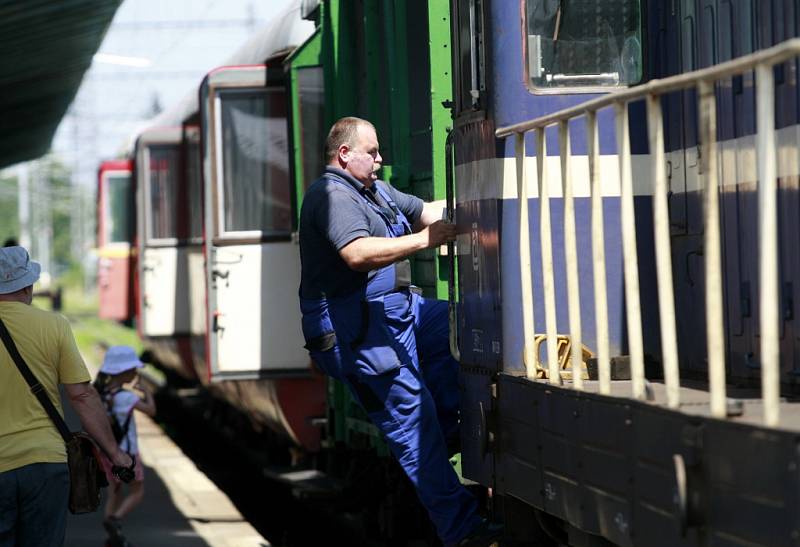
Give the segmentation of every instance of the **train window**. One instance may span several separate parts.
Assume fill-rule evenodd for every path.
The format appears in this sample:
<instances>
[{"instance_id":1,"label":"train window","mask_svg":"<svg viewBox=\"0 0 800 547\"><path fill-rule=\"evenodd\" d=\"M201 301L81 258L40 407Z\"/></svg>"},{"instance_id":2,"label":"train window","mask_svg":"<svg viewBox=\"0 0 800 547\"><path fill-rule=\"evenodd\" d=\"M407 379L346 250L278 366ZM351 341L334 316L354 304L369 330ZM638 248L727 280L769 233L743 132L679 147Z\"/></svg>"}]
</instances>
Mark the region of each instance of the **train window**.
<instances>
[{"instance_id":1,"label":"train window","mask_svg":"<svg viewBox=\"0 0 800 547\"><path fill-rule=\"evenodd\" d=\"M223 172L223 232L260 232L264 235L282 235L291 233L292 221L287 136L287 101L283 87L256 90L232 90L221 92Z\"/></svg>"},{"instance_id":2,"label":"train window","mask_svg":"<svg viewBox=\"0 0 800 547\"><path fill-rule=\"evenodd\" d=\"M454 84L454 94L456 113L483 109L482 98L485 91L485 52L484 33L483 0L457 0L453 5L453 53L458 56L455 61Z\"/></svg>"},{"instance_id":3,"label":"train window","mask_svg":"<svg viewBox=\"0 0 800 547\"><path fill-rule=\"evenodd\" d=\"M301 138L302 142L301 146L303 181L303 187L307 188L320 174L323 168L323 140L325 136L323 104L324 100L323 73L322 67L298 68L297 73Z\"/></svg>"},{"instance_id":4,"label":"train window","mask_svg":"<svg viewBox=\"0 0 800 547\"><path fill-rule=\"evenodd\" d=\"M187 146L187 188L189 208L189 238L198 238L202 237L202 188L201 167L200 148L198 140L189 140Z\"/></svg>"},{"instance_id":5,"label":"train window","mask_svg":"<svg viewBox=\"0 0 800 547\"><path fill-rule=\"evenodd\" d=\"M682 27L682 32L683 36L682 41L682 54L683 52L682 69L686 72L695 70L696 66L695 57L696 53L695 38L695 25L693 17L689 16L683 18Z\"/></svg>"},{"instance_id":6,"label":"train window","mask_svg":"<svg viewBox=\"0 0 800 547\"><path fill-rule=\"evenodd\" d=\"M642 62L642 14L639 0L526 0L526 26L527 80L533 89L597 87L616 87L634 84L640 81L643 73Z\"/></svg>"},{"instance_id":7,"label":"train window","mask_svg":"<svg viewBox=\"0 0 800 547\"><path fill-rule=\"evenodd\" d=\"M150 146L149 151L149 168L148 175L150 206L149 217L149 239L171 239L177 237L176 201L177 193L179 158L179 150L177 146Z\"/></svg>"},{"instance_id":8,"label":"train window","mask_svg":"<svg viewBox=\"0 0 800 547\"><path fill-rule=\"evenodd\" d=\"M740 44L740 50L735 54L738 56L744 56L754 51L755 34L754 17L754 7L752 2L748 1L744 1L739 6L739 11L734 13L739 16L739 27L737 36L742 37L736 41Z\"/></svg>"},{"instance_id":9,"label":"train window","mask_svg":"<svg viewBox=\"0 0 800 547\"><path fill-rule=\"evenodd\" d=\"M703 57L701 66L706 67L715 64L718 60L716 37L716 21L713 6L705 6L702 21L704 28L702 34L703 45L702 56Z\"/></svg>"},{"instance_id":10,"label":"train window","mask_svg":"<svg viewBox=\"0 0 800 547\"><path fill-rule=\"evenodd\" d=\"M719 62L729 61L733 56L733 46L735 33L733 31L733 26L732 7L730 1L722 1L719 5Z\"/></svg>"},{"instance_id":11,"label":"train window","mask_svg":"<svg viewBox=\"0 0 800 547\"><path fill-rule=\"evenodd\" d=\"M116 243L131 243L133 228L131 210L132 194L131 175L109 175L105 180L104 198L105 203L103 205L105 213L104 224L105 230L104 239L107 244Z\"/></svg>"}]
</instances>

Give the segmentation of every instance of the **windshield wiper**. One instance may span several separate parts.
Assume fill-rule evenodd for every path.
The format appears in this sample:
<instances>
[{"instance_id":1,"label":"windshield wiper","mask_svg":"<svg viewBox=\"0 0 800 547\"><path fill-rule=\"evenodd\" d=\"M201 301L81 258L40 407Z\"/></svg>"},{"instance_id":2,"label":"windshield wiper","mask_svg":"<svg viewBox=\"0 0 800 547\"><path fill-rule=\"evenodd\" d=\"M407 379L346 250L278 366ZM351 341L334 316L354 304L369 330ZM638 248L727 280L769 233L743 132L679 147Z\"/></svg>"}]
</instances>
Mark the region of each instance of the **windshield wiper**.
<instances>
[{"instance_id":1,"label":"windshield wiper","mask_svg":"<svg viewBox=\"0 0 800 547\"><path fill-rule=\"evenodd\" d=\"M556 14L556 20L553 37L553 41L554 43L558 41L558 37L560 30L562 10L563 0L559 0L559 3Z\"/></svg>"}]
</instances>

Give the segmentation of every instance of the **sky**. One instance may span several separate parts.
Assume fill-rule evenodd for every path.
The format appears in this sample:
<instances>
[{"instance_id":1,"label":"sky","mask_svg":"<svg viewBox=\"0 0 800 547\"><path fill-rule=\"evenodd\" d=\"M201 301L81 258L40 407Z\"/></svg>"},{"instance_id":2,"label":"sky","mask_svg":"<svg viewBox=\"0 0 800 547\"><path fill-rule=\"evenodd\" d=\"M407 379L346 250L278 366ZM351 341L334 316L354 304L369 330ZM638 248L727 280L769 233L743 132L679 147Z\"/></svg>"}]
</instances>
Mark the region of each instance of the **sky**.
<instances>
[{"instance_id":1,"label":"sky","mask_svg":"<svg viewBox=\"0 0 800 547\"><path fill-rule=\"evenodd\" d=\"M94 186L97 168L102 160L118 157L131 135L153 114L155 101L164 109L171 107L191 90L197 89L204 75L211 69L223 63L252 33L289 5L291 0L124 0L113 21L92 65L86 74L76 97L59 127L51 148L57 158L73 171L73 183L90 188ZM129 66L104 62L102 58L110 55L127 57L144 66Z\"/></svg>"}]
</instances>

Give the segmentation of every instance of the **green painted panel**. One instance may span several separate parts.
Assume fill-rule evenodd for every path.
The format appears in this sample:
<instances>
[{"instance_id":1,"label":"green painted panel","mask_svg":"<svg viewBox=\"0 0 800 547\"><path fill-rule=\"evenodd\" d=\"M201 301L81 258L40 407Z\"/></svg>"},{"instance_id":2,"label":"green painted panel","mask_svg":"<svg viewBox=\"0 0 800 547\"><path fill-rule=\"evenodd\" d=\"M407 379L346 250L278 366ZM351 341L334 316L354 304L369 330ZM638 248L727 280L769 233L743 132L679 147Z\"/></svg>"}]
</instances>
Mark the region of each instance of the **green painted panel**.
<instances>
[{"instance_id":1,"label":"green painted panel","mask_svg":"<svg viewBox=\"0 0 800 547\"><path fill-rule=\"evenodd\" d=\"M322 26L322 55L326 85L326 104L331 106L326 111L327 126L332 125L334 121L344 116L356 114L357 80L355 43L350 39L354 33L354 26L359 23L353 19L350 13L352 0L329 0L320 7L324 8L321 14Z\"/></svg>"},{"instance_id":2,"label":"green painted panel","mask_svg":"<svg viewBox=\"0 0 800 547\"><path fill-rule=\"evenodd\" d=\"M446 195L445 180L445 143L448 129L451 125L451 111L442 105L452 100L452 82L451 73L452 67L450 11L449 2L440 2L429 0L428 21L430 38L431 104L431 120L433 167L433 200L444 200ZM435 287L436 296L443 299L447 299L447 259L444 257L436 261L439 270Z\"/></svg>"},{"instance_id":3,"label":"green painted panel","mask_svg":"<svg viewBox=\"0 0 800 547\"><path fill-rule=\"evenodd\" d=\"M445 199L445 140L450 121L450 111L441 105L452 98L451 83L450 25L449 2L429 0L328 0L321 7L320 57L324 68L327 127L342 116L355 115L370 119L377 128L385 161L382 177L398 189L415 194L427 201ZM331 381L330 402L334 407L332 428L337 442L363 442L365 435L371 439L372 446L386 450L375 430L364 426L366 417L340 383ZM417 255L412 268L415 283L422 287L427 296L446 298L446 261L431 250Z\"/></svg>"},{"instance_id":4,"label":"green painted panel","mask_svg":"<svg viewBox=\"0 0 800 547\"><path fill-rule=\"evenodd\" d=\"M284 64L289 70L290 75L289 80L290 89L292 124L291 122L292 140L292 150L294 181L298 205L296 211L298 223L300 207L304 193L304 181L308 174L304 172L302 127L299 122L301 115L298 74L300 69L318 66L322 65L321 50L322 39L319 28L306 42L295 50L287 59Z\"/></svg>"}]
</instances>

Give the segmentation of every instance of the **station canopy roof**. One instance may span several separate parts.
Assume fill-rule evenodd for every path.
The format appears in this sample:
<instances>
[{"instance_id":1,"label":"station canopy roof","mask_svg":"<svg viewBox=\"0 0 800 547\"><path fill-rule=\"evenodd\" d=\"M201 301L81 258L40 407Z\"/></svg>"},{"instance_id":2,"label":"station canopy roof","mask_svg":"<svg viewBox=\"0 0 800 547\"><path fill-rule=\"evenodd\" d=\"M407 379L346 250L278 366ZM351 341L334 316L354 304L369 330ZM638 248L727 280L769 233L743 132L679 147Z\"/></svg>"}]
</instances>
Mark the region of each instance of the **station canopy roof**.
<instances>
[{"instance_id":1,"label":"station canopy roof","mask_svg":"<svg viewBox=\"0 0 800 547\"><path fill-rule=\"evenodd\" d=\"M46 153L59 124L76 94L84 74L91 64L93 56L98 49L116 11L122 0L0 0L0 168L23 161L36 158Z\"/></svg>"}]
</instances>

